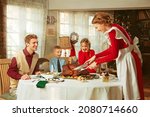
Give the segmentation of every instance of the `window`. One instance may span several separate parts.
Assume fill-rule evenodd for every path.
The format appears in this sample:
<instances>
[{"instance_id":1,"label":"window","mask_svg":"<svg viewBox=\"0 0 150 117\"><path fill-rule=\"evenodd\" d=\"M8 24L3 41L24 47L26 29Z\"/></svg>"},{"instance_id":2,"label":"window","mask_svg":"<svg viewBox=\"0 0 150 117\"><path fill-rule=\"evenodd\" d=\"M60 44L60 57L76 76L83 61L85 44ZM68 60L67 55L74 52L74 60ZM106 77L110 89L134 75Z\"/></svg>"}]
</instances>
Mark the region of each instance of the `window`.
<instances>
[{"instance_id":1,"label":"window","mask_svg":"<svg viewBox=\"0 0 150 117\"><path fill-rule=\"evenodd\" d=\"M93 18L95 13L93 12L60 12L59 19L60 22L59 29L60 36L71 36L69 35L73 32L75 32L79 34L79 40L77 44L75 44L76 50L76 52L77 54L80 49L80 42L82 38L88 38L90 40L91 44L91 48L95 50L97 52L99 52L100 49L99 44L99 34L95 29L91 23L91 22Z\"/></svg>"},{"instance_id":2,"label":"window","mask_svg":"<svg viewBox=\"0 0 150 117\"><path fill-rule=\"evenodd\" d=\"M32 33L36 34L38 37L39 42L38 51L38 52L41 57L43 45L42 42L44 31L43 26L44 28L44 10L39 8L29 7L20 6L16 5L7 5L7 46L7 57L10 58L14 56L14 54L20 50L22 50L25 46L24 42L24 38L27 34Z\"/></svg>"},{"instance_id":3,"label":"window","mask_svg":"<svg viewBox=\"0 0 150 117\"><path fill-rule=\"evenodd\" d=\"M70 32L70 26L72 26L72 21L69 20L71 20L70 17L71 14L69 13L60 13L60 35L68 35Z\"/></svg>"}]
</instances>

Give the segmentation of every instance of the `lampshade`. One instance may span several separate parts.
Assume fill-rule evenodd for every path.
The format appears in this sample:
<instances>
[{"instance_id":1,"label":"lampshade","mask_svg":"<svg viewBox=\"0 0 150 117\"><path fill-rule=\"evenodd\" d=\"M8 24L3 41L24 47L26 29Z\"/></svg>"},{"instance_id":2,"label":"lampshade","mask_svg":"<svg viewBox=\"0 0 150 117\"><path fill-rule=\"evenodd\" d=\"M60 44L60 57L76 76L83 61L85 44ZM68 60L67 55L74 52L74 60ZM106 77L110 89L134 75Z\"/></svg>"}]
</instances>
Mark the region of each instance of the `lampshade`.
<instances>
[{"instance_id":1,"label":"lampshade","mask_svg":"<svg viewBox=\"0 0 150 117\"><path fill-rule=\"evenodd\" d=\"M69 36L62 36L64 37L59 37L59 46L63 49L71 49L72 48Z\"/></svg>"}]
</instances>

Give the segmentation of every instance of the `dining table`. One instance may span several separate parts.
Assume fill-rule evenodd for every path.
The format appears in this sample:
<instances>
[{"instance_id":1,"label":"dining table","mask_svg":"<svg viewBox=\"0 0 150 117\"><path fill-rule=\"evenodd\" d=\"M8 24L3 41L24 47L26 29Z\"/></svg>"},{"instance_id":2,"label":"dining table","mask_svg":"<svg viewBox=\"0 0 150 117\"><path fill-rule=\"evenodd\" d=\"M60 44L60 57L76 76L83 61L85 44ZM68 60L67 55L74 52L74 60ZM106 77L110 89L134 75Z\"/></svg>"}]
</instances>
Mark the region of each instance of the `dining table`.
<instances>
[{"instance_id":1,"label":"dining table","mask_svg":"<svg viewBox=\"0 0 150 117\"><path fill-rule=\"evenodd\" d=\"M46 87L41 88L37 87L37 83L42 79L38 79L34 78L35 76L36 75L31 75L31 79L29 80L19 80L16 95L17 93L17 100L122 100L123 96L122 95L122 83L116 77L110 78L108 82L103 82L101 78L86 80L69 79L61 78L63 80L55 82L52 82L52 80L48 80L48 81L45 86ZM53 76L49 74L49 78L53 78Z\"/></svg>"}]
</instances>

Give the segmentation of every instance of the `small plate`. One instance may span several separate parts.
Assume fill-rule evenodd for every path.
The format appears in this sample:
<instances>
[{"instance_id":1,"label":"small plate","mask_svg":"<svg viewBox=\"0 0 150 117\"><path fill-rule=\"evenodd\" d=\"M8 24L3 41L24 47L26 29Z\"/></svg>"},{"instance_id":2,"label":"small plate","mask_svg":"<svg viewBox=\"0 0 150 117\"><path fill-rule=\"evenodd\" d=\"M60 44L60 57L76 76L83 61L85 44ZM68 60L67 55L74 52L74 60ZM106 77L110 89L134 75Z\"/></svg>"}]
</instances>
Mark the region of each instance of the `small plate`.
<instances>
[{"instance_id":1,"label":"small plate","mask_svg":"<svg viewBox=\"0 0 150 117\"><path fill-rule=\"evenodd\" d=\"M110 80L117 79L117 77L115 75L111 74L109 74L109 78ZM103 77L101 74L100 76L101 80Z\"/></svg>"},{"instance_id":2,"label":"small plate","mask_svg":"<svg viewBox=\"0 0 150 117\"><path fill-rule=\"evenodd\" d=\"M37 75L30 75L28 76L32 79L37 79L38 78Z\"/></svg>"},{"instance_id":3,"label":"small plate","mask_svg":"<svg viewBox=\"0 0 150 117\"><path fill-rule=\"evenodd\" d=\"M53 75L51 75L41 74L41 76L47 79L52 79L53 77Z\"/></svg>"},{"instance_id":4,"label":"small plate","mask_svg":"<svg viewBox=\"0 0 150 117\"><path fill-rule=\"evenodd\" d=\"M66 81L62 78L55 78L57 79L53 78L52 79L48 79L48 82L52 83L51 82L57 83L59 82L63 82Z\"/></svg>"}]
</instances>

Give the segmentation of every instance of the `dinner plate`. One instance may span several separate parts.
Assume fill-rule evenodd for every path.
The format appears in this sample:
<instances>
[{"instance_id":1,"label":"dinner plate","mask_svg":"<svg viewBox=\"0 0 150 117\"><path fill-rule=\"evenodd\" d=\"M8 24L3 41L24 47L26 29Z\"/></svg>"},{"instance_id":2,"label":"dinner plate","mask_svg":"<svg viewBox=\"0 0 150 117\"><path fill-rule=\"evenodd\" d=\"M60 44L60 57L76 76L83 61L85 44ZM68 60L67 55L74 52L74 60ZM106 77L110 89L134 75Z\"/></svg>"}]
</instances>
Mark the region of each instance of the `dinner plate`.
<instances>
[{"instance_id":1,"label":"dinner plate","mask_svg":"<svg viewBox=\"0 0 150 117\"><path fill-rule=\"evenodd\" d=\"M37 75L30 75L28 76L32 79L34 79L38 78Z\"/></svg>"},{"instance_id":2,"label":"dinner plate","mask_svg":"<svg viewBox=\"0 0 150 117\"><path fill-rule=\"evenodd\" d=\"M94 76L94 79L99 79L100 78L100 74L95 73L91 73L89 74Z\"/></svg>"},{"instance_id":3,"label":"dinner plate","mask_svg":"<svg viewBox=\"0 0 150 117\"><path fill-rule=\"evenodd\" d=\"M53 77L53 75L41 74L41 76L47 79L52 79Z\"/></svg>"},{"instance_id":4,"label":"dinner plate","mask_svg":"<svg viewBox=\"0 0 150 117\"><path fill-rule=\"evenodd\" d=\"M48 82L51 83L52 82L53 83L64 82L64 79L62 78L51 78L53 79L48 79Z\"/></svg>"},{"instance_id":5,"label":"dinner plate","mask_svg":"<svg viewBox=\"0 0 150 117\"><path fill-rule=\"evenodd\" d=\"M117 77L115 75L111 74L109 74L109 78L110 80L117 79ZM102 78L104 77L100 75L101 80Z\"/></svg>"},{"instance_id":6,"label":"dinner plate","mask_svg":"<svg viewBox=\"0 0 150 117\"><path fill-rule=\"evenodd\" d=\"M53 77L53 75L50 75L42 74L40 75L29 75L31 79L52 79Z\"/></svg>"}]
</instances>

